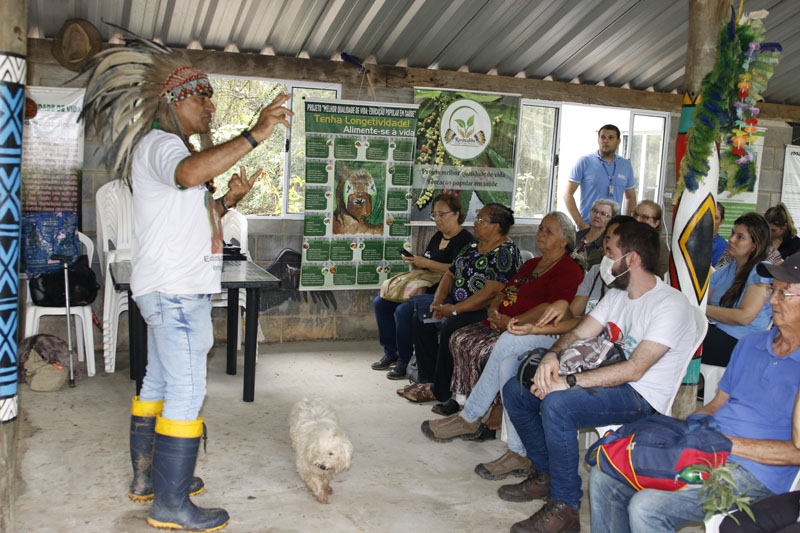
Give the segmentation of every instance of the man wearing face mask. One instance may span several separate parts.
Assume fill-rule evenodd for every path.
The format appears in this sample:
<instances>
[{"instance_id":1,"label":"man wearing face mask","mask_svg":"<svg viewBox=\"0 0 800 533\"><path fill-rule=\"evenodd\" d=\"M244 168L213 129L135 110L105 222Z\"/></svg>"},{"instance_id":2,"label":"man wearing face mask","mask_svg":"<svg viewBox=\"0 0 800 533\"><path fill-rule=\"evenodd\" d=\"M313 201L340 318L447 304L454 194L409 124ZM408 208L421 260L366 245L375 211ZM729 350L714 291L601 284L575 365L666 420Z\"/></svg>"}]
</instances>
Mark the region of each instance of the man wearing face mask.
<instances>
[{"instance_id":1,"label":"man wearing face mask","mask_svg":"<svg viewBox=\"0 0 800 533\"><path fill-rule=\"evenodd\" d=\"M659 412L664 414L688 353L694 342L694 324L689 302L685 296L667 285L656 275L659 247L658 233L647 224L633 221L621 224L611 235L600 269L602 278L611 288L592 311L571 331L561 336L542 360L529 391L521 388L515 377L508 381L503 390L504 406L526 449L533 465L528 479L518 484L502 486L497 493L506 501L526 501L544 498L547 502L536 514L512 527L511 532L542 531L571 531L580 529L578 508L582 494L576 433L578 429L629 422ZM600 336L621 346L627 361L569 376L558 375L560 354L575 341Z\"/></svg>"}]
</instances>

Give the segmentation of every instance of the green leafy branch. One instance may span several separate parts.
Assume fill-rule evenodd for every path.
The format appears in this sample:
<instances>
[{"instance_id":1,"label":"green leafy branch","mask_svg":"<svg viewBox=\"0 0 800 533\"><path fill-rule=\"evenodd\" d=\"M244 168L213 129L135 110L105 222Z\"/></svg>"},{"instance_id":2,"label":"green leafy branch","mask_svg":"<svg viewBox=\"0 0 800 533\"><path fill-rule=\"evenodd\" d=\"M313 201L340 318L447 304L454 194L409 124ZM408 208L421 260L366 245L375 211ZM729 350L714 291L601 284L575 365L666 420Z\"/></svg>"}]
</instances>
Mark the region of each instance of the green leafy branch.
<instances>
[{"instance_id":1,"label":"green leafy branch","mask_svg":"<svg viewBox=\"0 0 800 533\"><path fill-rule=\"evenodd\" d=\"M716 466L706 459L702 458L703 464L692 465L683 469L679 477L684 479L699 476L703 481L700 494L702 498L700 504L706 513L705 521L717 513L729 516L739 525L737 518L731 515L731 510L735 507L746 514L755 522L755 518L748 504L752 501L752 497L743 496L747 489L740 492L736 492L736 484L731 471L740 465L736 463L732 463ZM715 453L714 462L718 462Z\"/></svg>"}]
</instances>

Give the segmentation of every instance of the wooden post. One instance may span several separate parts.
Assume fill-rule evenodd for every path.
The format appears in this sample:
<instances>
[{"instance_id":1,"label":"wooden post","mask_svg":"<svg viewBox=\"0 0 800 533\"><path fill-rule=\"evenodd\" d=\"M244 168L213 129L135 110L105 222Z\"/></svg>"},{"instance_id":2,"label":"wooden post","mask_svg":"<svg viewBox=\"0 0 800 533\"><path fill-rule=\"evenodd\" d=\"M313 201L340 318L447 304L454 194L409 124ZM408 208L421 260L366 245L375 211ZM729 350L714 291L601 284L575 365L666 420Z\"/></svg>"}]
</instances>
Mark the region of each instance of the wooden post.
<instances>
[{"instance_id":1,"label":"wooden post","mask_svg":"<svg viewBox=\"0 0 800 533\"><path fill-rule=\"evenodd\" d=\"M717 53L717 41L722 23L730 18L731 0L689 0L689 35L686 62L684 103L679 130L676 142L676 171L680 180L680 163L686 148L686 133L691 123L691 117L702 80L713 68ZM691 193L685 189L679 203L675 206L673 236L681 233L685 230L686 211L696 212L703 209L703 201L709 193L716 197L717 182L718 176L709 177L702 188ZM696 409L697 388L699 361L694 359L673 405L672 415L683 419ZM685 267L683 262L671 260L671 277L674 286L680 287L690 300L705 309L706 294L698 295L693 288L676 283L678 276L676 269ZM713 238L713 230L699 223L693 232L702 232L701 239L706 242L710 250ZM673 259L680 252L673 249ZM676 239L672 241L675 249Z\"/></svg>"},{"instance_id":2,"label":"wooden post","mask_svg":"<svg viewBox=\"0 0 800 533\"><path fill-rule=\"evenodd\" d=\"M19 197L22 148L22 128L25 106L27 31L27 0L4 0L0 5L0 20L4 21L4 31L0 32L0 252L0 351L0 532L14 532L14 516L16 461L17 374L17 333L19 321L18 287L19 241L21 213Z\"/></svg>"}]
</instances>

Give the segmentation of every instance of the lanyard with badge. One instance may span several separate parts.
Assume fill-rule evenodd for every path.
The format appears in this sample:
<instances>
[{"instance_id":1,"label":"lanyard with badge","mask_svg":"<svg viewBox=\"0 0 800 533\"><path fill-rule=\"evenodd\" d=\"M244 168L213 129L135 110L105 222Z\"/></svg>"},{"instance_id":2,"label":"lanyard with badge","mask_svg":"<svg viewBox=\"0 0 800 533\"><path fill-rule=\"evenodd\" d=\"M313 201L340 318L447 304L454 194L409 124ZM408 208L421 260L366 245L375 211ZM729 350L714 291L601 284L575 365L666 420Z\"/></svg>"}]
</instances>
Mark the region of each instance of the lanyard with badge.
<instances>
[{"instance_id":1,"label":"lanyard with badge","mask_svg":"<svg viewBox=\"0 0 800 533\"><path fill-rule=\"evenodd\" d=\"M615 174L616 159L615 157L612 166L610 174L607 169L606 162L602 160L602 165L604 169L607 174L609 181L609 185L608 192L609 196L613 197L614 193L613 178Z\"/></svg>"}]
</instances>

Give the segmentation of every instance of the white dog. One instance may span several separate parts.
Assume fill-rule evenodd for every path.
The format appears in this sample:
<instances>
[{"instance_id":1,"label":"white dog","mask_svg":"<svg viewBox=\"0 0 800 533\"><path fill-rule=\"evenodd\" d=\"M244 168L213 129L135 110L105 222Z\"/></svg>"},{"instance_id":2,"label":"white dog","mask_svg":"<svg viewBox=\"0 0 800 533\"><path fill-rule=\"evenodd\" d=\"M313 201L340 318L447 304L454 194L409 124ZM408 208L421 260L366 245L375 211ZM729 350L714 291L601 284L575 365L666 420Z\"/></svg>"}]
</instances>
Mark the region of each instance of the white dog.
<instances>
[{"instance_id":1,"label":"white dog","mask_svg":"<svg viewBox=\"0 0 800 533\"><path fill-rule=\"evenodd\" d=\"M344 431L339 427L337 415L331 406L319 400L303 399L292 407L289 419L289 429L293 447L296 453L296 464L297 472L320 503L328 503L328 495L334 491L329 485L334 474L350 468L353 447Z\"/></svg>"}]
</instances>

